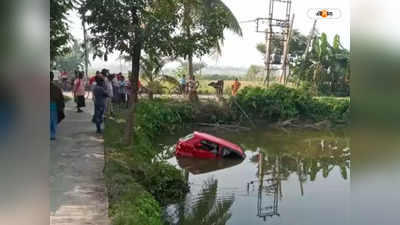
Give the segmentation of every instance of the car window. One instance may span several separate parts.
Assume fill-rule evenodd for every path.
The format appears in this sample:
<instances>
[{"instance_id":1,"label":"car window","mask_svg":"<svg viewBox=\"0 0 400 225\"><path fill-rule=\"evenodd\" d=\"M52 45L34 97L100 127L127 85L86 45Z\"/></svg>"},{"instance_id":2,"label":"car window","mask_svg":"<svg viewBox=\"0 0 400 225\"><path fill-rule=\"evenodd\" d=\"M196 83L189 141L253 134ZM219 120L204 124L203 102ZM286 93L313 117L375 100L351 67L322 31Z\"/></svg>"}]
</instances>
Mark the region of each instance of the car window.
<instances>
[{"instance_id":1,"label":"car window","mask_svg":"<svg viewBox=\"0 0 400 225\"><path fill-rule=\"evenodd\" d=\"M242 158L243 156L235 150L232 149L227 147L223 146L221 150L221 154L220 152L222 158L238 158L236 157Z\"/></svg>"},{"instance_id":2,"label":"car window","mask_svg":"<svg viewBox=\"0 0 400 225\"><path fill-rule=\"evenodd\" d=\"M201 147L199 147L203 150L210 151L217 153L218 151L218 144L214 143L215 142L211 142L207 140L202 140L200 141Z\"/></svg>"},{"instance_id":3,"label":"car window","mask_svg":"<svg viewBox=\"0 0 400 225\"><path fill-rule=\"evenodd\" d=\"M229 148L224 146L222 149L221 153L222 157L228 156L229 155L233 152L235 151Z\"/></svg>"}]
</instances>

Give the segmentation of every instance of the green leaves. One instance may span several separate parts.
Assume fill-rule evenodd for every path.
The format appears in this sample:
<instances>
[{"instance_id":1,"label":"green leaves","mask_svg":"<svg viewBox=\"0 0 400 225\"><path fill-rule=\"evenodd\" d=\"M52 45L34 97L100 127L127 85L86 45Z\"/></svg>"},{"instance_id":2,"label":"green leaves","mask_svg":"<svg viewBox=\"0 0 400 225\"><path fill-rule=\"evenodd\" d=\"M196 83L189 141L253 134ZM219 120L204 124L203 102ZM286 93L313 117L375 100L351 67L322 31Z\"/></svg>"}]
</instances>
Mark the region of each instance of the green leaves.
<instances>
[{"instance_id":1,"label":"green leaves","mask_svg":"<svg viewBox=\"0 0 400 225\"><path fill-rule=\"evenodd\" d=\"M62 56L70 52L70 48L68 46L69 41L73 38L69 32L69 27L66 20L66 15L67 17L69 11L74 7L73 0L51 0L50 3L50 61L54 61L57 56Z\"/></svg>"},{"instance_id":2,"label":"green leaves","mask_svg":"<svg viewBox=\"0 0 400 225\"><path fill-rule=\"evenodd\" d=\"M192 55L202 56L209 53L214 49L220 49L220 46L224 38L224 30L228 29L242 37L242 32L238 21L228 7L220 0L178 0L179 12L177 16L179 19L180 29L175 30L177 34L174 38L175 52L176 56L180 56L185 58Z\"/></svg>"},{"instance_id":3,"label":"green leaves","mask_svg":"<svg viewBox=\"0 0 400 225\"><path fill-rule=\"evenodd\" d=\"M239 92L236 98L236 100L245 111L251 113L253 117L272 121L283 120L295 118L300 118L318 120L328 120L337 121L341 120L348 121L347 112L349 110L350 102L348 98L313 98L308 89L307 88L301 89L288 88L282 85L273 85L270 89L258 88L254 88L246 87ZM238 110L233 107L233 110Z\"/></svg>"},{"instance_id":4,"label":"green leaves","mask_svg":"<svg viewBox=\"0 0 400 225\"><path fill-rule=\"evenodd\" d=\"M84 51L80 43L76 40L74 40L72 48L70 48L70 52L67 54L63 56L58 56L55 58L56 68L60 71L71 72L77 69L78 68L82 68L84 64Z\"/></svg>"},{"instance_id":5,"label":"green leaves","mask_svg":"<svg viewBox=\"0 0 400 225\"><path fill-rule=\"evenodd\" d=\"M117 51L131 55L134 50L134 44L141 39L143 42L143 47L147 53L172 55L172 47L170 44L172 34L177 24L176 11L177 9L174 0L157 1L143 0L124 0L120 1L114 0L105 1L91 0L84 0L82 7L81 12L90 12L90 15L86 17L86 21L90 25L91 41L93 45L96 49L105 49L105 51L99 51L97 56L102 57L112 52Z\"/></svg>"},{"instance_id":6,"label":"green leaves","mask_svg":"<svg viewBox=\"0 0 400 225\"><path fill-rule=\"evenodd\" d=\"M350 89L349 83L350 75L350 56L349 51L342 46L340 42L340 35L335 35L332 46L328 42L326 33L322 33L321 36L314 38L313 47L307 59L302 58L297 61L292 74L299 80L304 81L311 82L318 93L316 94L342 96L348 96Z\"/></svg>"}]
</instances>

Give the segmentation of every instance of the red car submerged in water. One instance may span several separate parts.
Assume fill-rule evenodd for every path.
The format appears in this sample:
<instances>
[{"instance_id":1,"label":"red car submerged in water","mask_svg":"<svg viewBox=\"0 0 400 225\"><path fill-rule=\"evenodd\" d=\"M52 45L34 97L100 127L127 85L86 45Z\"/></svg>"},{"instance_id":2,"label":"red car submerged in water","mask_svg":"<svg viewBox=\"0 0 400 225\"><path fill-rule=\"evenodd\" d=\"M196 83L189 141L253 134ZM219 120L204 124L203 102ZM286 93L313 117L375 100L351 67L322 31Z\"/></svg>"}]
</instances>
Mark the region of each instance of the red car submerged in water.
<instances>
[{"instance_id":1,"label":"red car submerged in water","mask_svg":"<svg viewBox=\"0 0 400 225\"><path fill-rule=\"evenodd\" d=\"M178 157L183 157L206 158L238 158L245 159L245 154L241 147L237 145L225 140L221 138L216 137L206 133L196 132L190 134L185 137L180 139L176 145L175 155Z\"/></svg>"}]
</instances>

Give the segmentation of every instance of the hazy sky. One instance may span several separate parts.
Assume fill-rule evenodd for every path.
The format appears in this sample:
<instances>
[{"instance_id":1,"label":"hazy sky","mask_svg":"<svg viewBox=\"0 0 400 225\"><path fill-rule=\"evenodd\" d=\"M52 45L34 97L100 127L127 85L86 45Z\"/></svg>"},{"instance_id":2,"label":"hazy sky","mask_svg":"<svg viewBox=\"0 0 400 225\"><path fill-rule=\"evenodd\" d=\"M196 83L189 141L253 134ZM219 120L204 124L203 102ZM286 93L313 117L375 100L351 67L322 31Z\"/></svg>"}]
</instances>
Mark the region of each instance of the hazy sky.
<instances>
[{"instance_id":1,"label":"hazy sky","mask_svg":"<svg viewBox=\"0 0 400 225\"><path fill-rule=\"evenodd\" d=\"M339 9L342 15L339 19L329 20L319 20L317 24L317 29L321 32L327 33L330 43L335 34L339 34L345 48L350 48L350 5L349 0L292 0L292 11L295 15L294 28L299 30L304 34L308 34L312 28L313 20L307 16L308 10L314 8L332 8ZM216 61L215 57L204 56L201 60L212 66L221 66L248 67L253 64L263 65L262 55L256 49L257 43L264 42L265 38L265 34L256 32L256 22L240 23L243 31L243 37L238 37L230 32L226 32L224 44L222 51L222 55ZM269 0L222 0L232 11L239 21L246 21L261 17L267 17ZM73 12L70 17L72 32L75 38L84 39L79 17ZM110 56L108 62L104 62L98 59L91 63L93 68L100 68L120 65L120 61L116 59L118 54ZM275 11L279 11L279 2ZM124 71L128 68L123 68Z\"/></svg>"}]
</instances>

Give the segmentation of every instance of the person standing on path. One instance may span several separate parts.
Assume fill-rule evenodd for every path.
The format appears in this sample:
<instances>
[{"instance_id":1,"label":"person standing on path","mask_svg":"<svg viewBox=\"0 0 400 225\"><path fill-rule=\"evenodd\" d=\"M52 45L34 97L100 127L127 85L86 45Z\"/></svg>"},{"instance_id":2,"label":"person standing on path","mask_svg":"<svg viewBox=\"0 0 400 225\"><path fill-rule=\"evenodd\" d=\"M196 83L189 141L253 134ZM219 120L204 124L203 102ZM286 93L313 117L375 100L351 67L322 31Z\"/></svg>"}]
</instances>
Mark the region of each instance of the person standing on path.
<instances>
[{"instance_id":1,"label":"person standing on path","mask_svg":"<svg viewBox=\"0 0 400 225\"><path fill-rule=\"evenodd\" d=\"M64 106L65 108L64 98L61 89L53 83L54 77L54 73L50 71L50 139L55 141L56 137L56 131L58 123L63 119L64 115Z\"/></svg>"},{"instance_id":2,"label":"person standing on path","mask_svg":"<svg viewBox=\"0 0 400 225\"><path fill-rule=\"evenodd\" d=\"M113 94L114 94L112 82L112 76L109 74L108 73L105 79L105 86L108 96L108 98L106 100L106 112L107 116L112 116L113 114L113 109L112 100L114 96Z\"/></svg>"},{"instance_id":3,"label":"person standing on path","mask_svg":"<svg viewBox=\"0 0 400 225\"><path fill-rule=\"evenodd\" d=\"M85 107L85 82L83 78L84 76L83 72L79 72L78 78L75 80L74 85L74 97L77 104L77 112L79 113L83 112L81 109L81 107Z\"/></svg>"},{"instance_id":4,"label":"person standing on path","mask_svg":"<svg viewBox=\"0 0 400 225\"><path fill-rule=\"evenodd\" d=\"M119 92L121 103L125 104L127 101L127 82L125 80L124 76L121 75L120 79L119 84L120 85Z\"/></svg>"},{"instance_id":5,"label":"person standing on path","mask_svg":"<svg viewBox=\"0 0 400 225\"><path fill-rule=\"evenodd\" d=\"M111 79L113 90L113 102L115 103L119 103L120 99L119 96L120 98L119 91L120 85L116 74L113 74L112 77L112 81Z\"/></svg>"},{"instance_id":6,"label":"person standing on path","mask_svg":"<svg viewBox=\"0 0 400 225\"><path fill-rule=\"evenodd\" d=\"M104 79L100 76L96 76L96 84L94 87L92 92L94 96L94 100L95 112L93 117L92 122L96 124L96 133L100 134L102 133L101 124L103 123L104 119L104 115L106 104L106 100L109 96L105 87Z\"/></svg>"}]
</instances>

